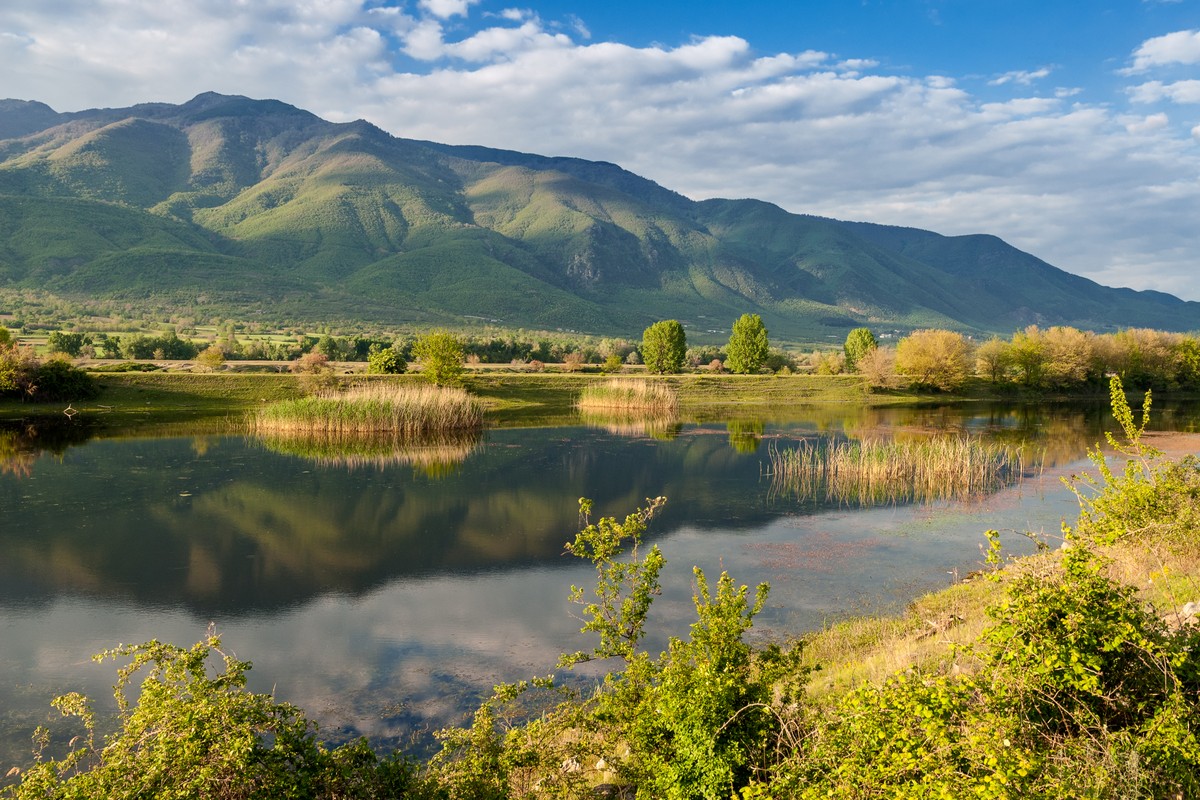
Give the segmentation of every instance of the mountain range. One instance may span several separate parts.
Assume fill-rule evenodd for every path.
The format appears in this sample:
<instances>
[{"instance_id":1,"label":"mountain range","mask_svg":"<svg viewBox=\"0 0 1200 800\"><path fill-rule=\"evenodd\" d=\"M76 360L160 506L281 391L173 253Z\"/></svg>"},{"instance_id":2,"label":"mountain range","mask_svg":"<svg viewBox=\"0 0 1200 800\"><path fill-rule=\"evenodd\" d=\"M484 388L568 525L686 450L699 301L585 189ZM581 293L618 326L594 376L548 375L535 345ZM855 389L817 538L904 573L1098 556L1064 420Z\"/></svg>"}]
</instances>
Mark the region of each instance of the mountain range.
<instances>
[{"instance_id":1,"label":"mountain range","mask_svg":"<svg viewBox=\"0 0 1200 800\"><path fill-rule=\"evenodd\" d=\"M800 215L752 198L695 201L609 163L397 138L366 122L332 123L283 102L207 93L181 105L161 103L60 113L39 102L0 99L0 289L34 288L65 298L168 302L182 308L218 303L243 316L321 322L354 320L381 325L480 323L634 336L656 319L678 318L698 339L723 337L740 313L760 313L775 338L797 341L837 338L856 325L884 328L946 327L974 333L1009 333L1028 324L1073 326L1100 331L1132 326L1200 330L1200 305L1157 292L1110 288L1062 271L989 235L944 236L928 231Z\"/></svg>"}]
</instances>

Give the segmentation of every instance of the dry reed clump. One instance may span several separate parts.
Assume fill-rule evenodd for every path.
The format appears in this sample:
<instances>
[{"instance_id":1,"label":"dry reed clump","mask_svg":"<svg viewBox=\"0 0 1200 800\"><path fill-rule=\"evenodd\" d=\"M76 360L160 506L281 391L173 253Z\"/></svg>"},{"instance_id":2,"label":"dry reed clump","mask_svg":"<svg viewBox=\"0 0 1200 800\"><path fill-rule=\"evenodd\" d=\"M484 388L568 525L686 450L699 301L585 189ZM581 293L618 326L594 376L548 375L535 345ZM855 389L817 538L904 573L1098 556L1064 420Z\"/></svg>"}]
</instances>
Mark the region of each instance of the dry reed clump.
<instances>
[{"instance_id":1,"label":"dry reed clump","mask_svg":"<svg viewBox=\"0 0 1200 800\"><path fill-rule=\"evenodd\" d=\"M619 412L645 414L661 417L673 416L678 410L678 397L674 388L662 382L633 379L614 379L584 388L576 404L579 409L586 411Z\"/></svg>"},{"instance_id":2,"label":"dry reed clump","mask_svg":"<svg viewBox=\"0 0 1200 800\"><path fill-rule=\"evenodd\" d=\"M255 433L300 433L331 437L386 433L417 435L440 431L473 430L482 427L483 413L478 402L463 389L431 386L399 386L383 384L371 384L352 388L344 392L327 392L307 397L273 403L260 409L252 419L251 427Z\"/></svg>"},{"instance_id":3,"label":"dry reed clump","mask_svg":"<svg viewBox=\"0 0 1200 800\"><path fill-rule=\"evenodd\" d=\"M773 492L804 497L820 497L844 503L873 504L910 501L962 500L992 492L1023 477L1024 463L1020 449L1005 444L986 444L970 437L939 437L922 441L884 441L844 442L822 448L804 442L792 449L771 451L769 469Z\"/></svg>"}]
</instances>

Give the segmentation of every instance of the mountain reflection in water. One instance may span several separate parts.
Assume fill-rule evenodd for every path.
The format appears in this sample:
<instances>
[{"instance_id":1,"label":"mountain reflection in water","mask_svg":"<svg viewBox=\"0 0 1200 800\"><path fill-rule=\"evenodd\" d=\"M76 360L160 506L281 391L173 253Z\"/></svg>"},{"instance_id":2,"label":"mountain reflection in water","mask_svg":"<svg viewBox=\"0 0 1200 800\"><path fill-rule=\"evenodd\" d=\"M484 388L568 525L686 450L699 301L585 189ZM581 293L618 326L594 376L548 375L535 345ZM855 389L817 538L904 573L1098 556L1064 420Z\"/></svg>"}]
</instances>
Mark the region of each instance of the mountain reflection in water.
<instances>
[{"instance_id":1,"label":"mountain reflection in water","mask_svg":"<svg viewBox=\"0 0 1200 800\"><path fill-rule=\"evenodd\" d=\"M975 407L814 410L787 421L748 420L678 427L665 439L658 427L611 431L589 427L491 430L482 439L419 452L392 445L342 457L319 443L266 442L238 435L90 440L82 428L56 433L23 426L0 428L0 704L0 773L27 752L29 732L46 719L53 694L78 689L102 700L112 682L111 668L90 665L89 655L116 644L157 638L190 645L213 620L232 650L255 663L250 684L306 708L333 739L363 732L382 742L401 742L415 730L451 723L495 683L551 670L558 654L587 646L566 600L568 586L592 584L589 567L563 554L563 546L578 530L577 498L592 497L598 514L623 516L654 496L665 495L669 503L650 531L670 562L652 614L652 648L685 631L691 617L691 567L695 563L713 575L726 568L739 583L772 582L772 593L760 627L776 635L797 634L839 614L887 610L975 565L986 528L1056 530L1073 503L1058 484L1055 471L1077 462L1109 424L1098 410ZM770 447L881 436L924 437L940 430L984 437L1044 453L1045 480L968 504L896 505L852 509L822 498L774 496L763 470ZM1156 418L1178 428L1192 424L1183 413L1167 410Z\"/></svg>"}]
</instances>

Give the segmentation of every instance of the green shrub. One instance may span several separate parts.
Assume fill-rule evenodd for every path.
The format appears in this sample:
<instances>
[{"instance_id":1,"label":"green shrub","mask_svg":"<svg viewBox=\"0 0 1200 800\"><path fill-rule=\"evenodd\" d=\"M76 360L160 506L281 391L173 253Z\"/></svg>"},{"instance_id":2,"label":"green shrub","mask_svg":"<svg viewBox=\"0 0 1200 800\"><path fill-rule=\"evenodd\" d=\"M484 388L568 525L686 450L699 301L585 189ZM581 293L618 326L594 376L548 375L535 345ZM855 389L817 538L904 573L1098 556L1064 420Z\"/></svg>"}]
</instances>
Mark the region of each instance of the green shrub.
<instances>
[{"instance_id":1,"label":"green shrub","mask_svg":"<svg viewBox=\"0 0 1200 800\"><path fill-rule=\"evenodd\" d=\"M119 728L102 743L96 741L95 719L88 700L79 694L63 695L53 702L59 711L82 722L85 733L73 740L69 754L61 759L40 759L4 796L16 800L148 798L159 800L249 800L259 798L369 798L430 797L411 764L399 758L379 758L362 740L330 751L317 739L315 726L295 707L246 690L246 673L251 666L221 651L219 638L211 633L188 650L154 641L101 653L96 659L130 659L119 670L115 693L119 711ZM127 692L135 676L145 672L134 703ZM44 746L50 735L40 728L36 739Z\"/></svg>"}]
</instances>

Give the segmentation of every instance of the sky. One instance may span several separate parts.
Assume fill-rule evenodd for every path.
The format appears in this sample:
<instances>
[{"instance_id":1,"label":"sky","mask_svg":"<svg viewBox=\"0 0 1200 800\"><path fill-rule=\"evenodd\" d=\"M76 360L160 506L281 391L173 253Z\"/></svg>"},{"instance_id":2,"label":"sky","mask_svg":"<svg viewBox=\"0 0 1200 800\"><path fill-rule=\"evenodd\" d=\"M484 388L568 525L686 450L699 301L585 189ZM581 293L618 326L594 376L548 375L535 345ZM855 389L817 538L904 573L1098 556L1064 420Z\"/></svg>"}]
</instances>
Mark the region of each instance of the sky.
<instances>
[{"instance_id":1,"label":"sky","mask_svg":"<svg viewBox=\"0 0 1200 800\"><path fill-rule=\"evenodd\" d=\"M204 91L283 100L333 121L368 120L397 136L610 161L693 198L752 197L773 202L792 212L929 229L947 235L990 233L1061 268L1112 286L1153 289L1200 301L1200 0L664 0L527 0L514 4L497 0L4 0L0 5L0 97L42 101L61 112L157 101L181 103Z\"/></svg>"}]
</instances>

